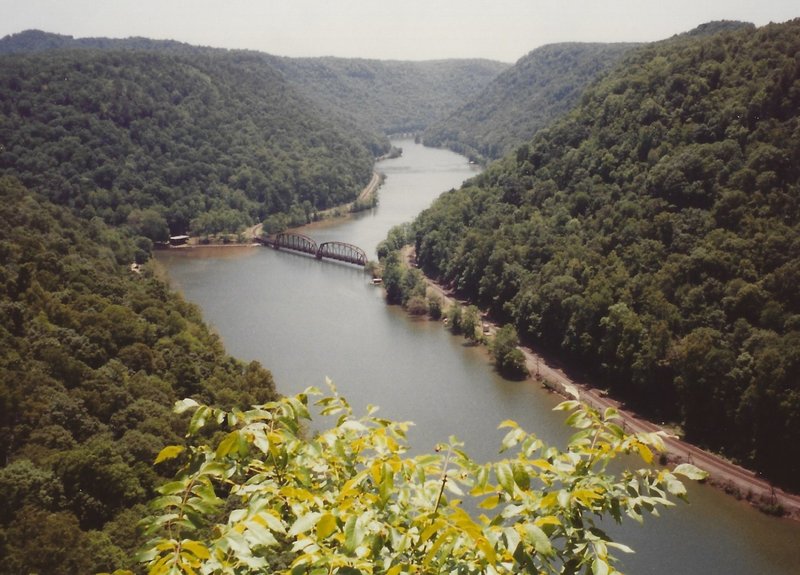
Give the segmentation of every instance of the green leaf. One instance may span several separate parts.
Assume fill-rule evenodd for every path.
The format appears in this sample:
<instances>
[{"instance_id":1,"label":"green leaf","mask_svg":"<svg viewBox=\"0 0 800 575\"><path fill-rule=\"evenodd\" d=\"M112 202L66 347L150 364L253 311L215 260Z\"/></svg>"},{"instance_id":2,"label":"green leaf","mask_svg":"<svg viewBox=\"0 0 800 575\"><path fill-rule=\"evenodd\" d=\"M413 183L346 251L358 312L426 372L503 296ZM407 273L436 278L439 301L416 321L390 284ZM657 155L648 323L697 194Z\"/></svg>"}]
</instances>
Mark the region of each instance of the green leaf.
<instances>
[{"instance_id":1,"label":"green leaf","mask_svg":"<svg viewBox=\"0 0 800 575\"><path fill-rule=\"evenodd\" d=\"M684 497L686 494L686 489L682 482L676 479L670 474L665 478L667 490L673 495L680 497Z\"/></svg>"},{"instance_id":2,"label":"green leaf","mask_svg":"<svg viewBox=\"0 0 800 575\"><path fill-rule=\"evenodd\" d=\"M526 490L530 489L531 478L525 467L519 463L515 463L512 465L513 473L513 477L515 482L521 489Z\"/></svg>"},{"instance_id":3,"label":"green leaf","mask_svg":"<svg viewBox=\"0 0 800 575\"><path fill-rule=\"evenodd\" d=\"M510 494L513 494L515 485L514 477L512 469L508 462L500 462L496 465L495 470L498 482L503 489Z\"/></svg>"},{"instance_id":4,"label":"green leaf","mask_svg":"<svg viewBox=\"0 0 800 575\"><path fill-rule=\"evenodd\" d=\"M592 564L592 571L593 575L608 575L609 571L609 566L607 562L599 558L595 558Z\"/></svg>"},{"instance_id":5,"label":"green leaf","mask_svg":"<svg viewBox=\"0 0 800 575\"><path fill-rule=\"evenodd\" d=\"M441 534L434 542L423 559L423 567L427 568L431 563L442 545L444 545L454 533L454 529L450 529Z\"/></svg>"},{"instance_id":6,"label":"green leaf","mask_svg":"<svg viewBox=\"0 0 800 575\"><path fill-rule=\"evenodd\" d=\"M200 404L193 399L189 398L184 399L176 402L173 409L175 413L181 414L190 409L197 408Z\"/></svg>"},{"instance_id":7,"label":"green leaf","mask_svg":"<svg viewBox=\"0 0 800 575\"><path fill-rule=\"evenodd\" d=\"M157 491L163 495L172 495L183 492L187 487L186 482L180 480L166 483L158 487Z\"/></svg>"},{"instance_id":8,"label":"green leaf","mask_svg":"<svg viewBox=\"0 0 800 575\"><path fill-rule=\"evenodd\" d=\"M200 559L210 559L210 554L207 548L201 543L196 541L190 540L184 540L180 543L182 547L190 552Z\"/></svg>"},{"instance_id":9,"label":"green leaf","mask_svg":"<svg viewBox=\"0 0 800 575\"><path fill-rule=\"evenodd\" d=\"M606 541L606 546L613 547L622 551L625 553L632 554L636 552L633 549L626 545L619 543L610 541Z\"/></svg>"},{"instance_id":10,"label":"green leaf","mask_svg":"<svg viewBox=\"0 0 800 575\"><path fill-rule=\"evenodd\" d=\"M246 529L245 534L246 538L255 546L259 545L264 546L269 546L278 545L277 541L270 531L260 523L256 521L248 521L245 525Z\"/></svg>"},{"instance_id":11,"label":"green leaf","mask_svg":"<svg viewBox=\"0 0 800 575\"><path fill-rule=\"evenodd\" d=\"M320 518L316 526L317 538L323 540L336 531L337 527L336 517L331 514L327 513Z\"/></svg>"},{"instance_id":12,"label":"green leaf","mask_svg":"<svg viewBox=\"0 0 800 575\"><path fill-rule=\"evenodd\" d=\"M157 464L162 462L166 460L173 459L177 456L184 451L184 447L175 445L171 445L163 448L159 453L156 458L154 463Z\"/></svg>"},{"instance_id":13,"label":"green leaf","mask_svg":"<svg viewBox=\"0 0 800 575\"><path fill-rule=\"evenodd\" d=\"M275 532L282 533L286 533L286 529L280 519L268 511L266 511L259 514L259 516L266 524L268 528Z\"/></svg>"},{"instance_id":14,"label":"green leaf","mask_svg":"<svg viewBox=\"0 0 800 575\"><path fill-rule=\"evenodd\" d=\"M555 411L569 411L575 409L580 406L580 402L573 400L568 400L560 403L552 409Z\"/></svg>"},{"instance_id":15,"label":"green leaf","mask_svg":"<svg viewBox=\"0 0 800 575\"><path fill-rule=\"evenodd\" d=\"M652 463L653 459L653 454L651 450L646 445L642 443L637 441L635 444L641 458L648 464Z\"/></svg>"},{"instance_id":16,"label":"green leaf","mask_svg":"<svg viewBox=\"0 0 800 575\"><path fill-rule=\"evenodd\" d=\"M482 501L478 506L479 508L489 510L496 508L500 501L499 495L494 495L489 497Z\"/></svg>"},{"instance_id":17,"label":"green leaf","mask_svg":"<svg viewBox=\"0 0 800 575\"><path fill-rule=\"evenodd\" d=\"M362 544L364 537L364 531L362 523L359 519L359 517L351 516L347 521L345 525L345 548L350 552L354 552Z\"/></svg>"},{"instance_id":18,"label":"green leaf","mask_svg":"<svg viewBox=\"0 0 800 575\"><path fill-rule=\"evenodd\" d=\"M501 452L509 449L517 445L520 440L524 439L525 433L520 428L514 428L507 432L502 441L501 446Z\"/></svg>"},{"instance_id":19,"label":"green leaf","mask_svg":"<svg viewBox=\"0 0 800 575\"><path fill-rule=\"evenodd\" d=\"M706 479L708 477L708 473L692 464L688 463L682 463L675 467L673 473L682 475L692 480L698 481Z\"/></svg>"},{"instance_id":20,"label":"green leaf","mask_svg":"<svg viewBox=\"0 0 800 575\"><path fill-rule=\"evenodd\" d=\"M554 552L551 541L542 529L532 523L525 523L522 527L525 541L533 546L536 552L546 556L553 556Z\"/></svg>"},{"instance_id":21,"label":"green leaf","mask_svg":"<svg viewBox=\"0 0 800 575\"><path fill-rule=\"evenodd\" d=\"M239 435L239 430L234 430L227 435L220 443L216 451L216 457L221 458L228 455L238 447Z\"/></svg>"},{"instance_id":22,"label":"green leaf","mask_svg":"<svg viewBox=\"0 0 800 575\"><path fill-rule=\"evenodd\" d=\"M193 415L188 426L188 434L193 435L204 426L208 416L212 414L211 409L206 406L200 406Z\"/></svg>"},{"instance_id":23,"label":"green leaf","mask_svg":"<svg viewBox=\"0 0 800 575\"><path fill-rule=\"evenodd\" d=\"M311 512L298 518L289 530L288 535L292 537L310 530L316 525L320 518L321 514L317 512Z\"/></svg>"},{"instance_id":24,"label":"green leaf","mask_svg":"<svg viewBox=\"0 0 800 575\"><path fill-rule=\"evenodd\" d=\"M269 440L266 434L263 430L258 430L253 432L253 443L262 453L266 454L270 454L270 445Z\"/></svg>"}]
</instances>

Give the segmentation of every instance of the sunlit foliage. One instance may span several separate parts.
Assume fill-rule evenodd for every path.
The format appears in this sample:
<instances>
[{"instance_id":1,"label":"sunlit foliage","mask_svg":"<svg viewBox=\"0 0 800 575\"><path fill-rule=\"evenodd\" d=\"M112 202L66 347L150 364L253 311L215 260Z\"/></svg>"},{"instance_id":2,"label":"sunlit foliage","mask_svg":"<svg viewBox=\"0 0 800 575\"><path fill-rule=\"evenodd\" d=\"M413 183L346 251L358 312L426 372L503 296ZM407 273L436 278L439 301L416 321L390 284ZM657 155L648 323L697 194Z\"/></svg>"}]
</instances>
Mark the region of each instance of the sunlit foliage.
<instances>
[{"instance_id":1,"label":"sunlit foliage","mask_svg":"<svg viewBox=\"0 0 800 575\"><path fill-rule=\"evenodd\" d=\"M454 437L430 454L409 456L404 436L409 424L377 418L373 407L365 417L354 416L346 400L334 393L315 402L322 415L336 418L331 428L312 435L302 432L310 422L309 397L319 392L311 391L243 411L225 411L187 400L177 403L176 410L192 412L189 443L164 447L157 461L177 459L183 464L174 481L162 486L147 527L152 538L140 556L151 575L182 573L398 574L403 573L615 573L613 553L631 551L626 545L612 540L601 527L601 518L640 520L686 492L676 473L699 480L704 474L689 464L671 471L649 467L613 475L607 467L619 454L638 453L648 465L663 442L657 434L625 435L612 408L600 414L575 402L565 402L557 408L570 413L567 422L578 430L564 451L550 447L509 420L500 425L508 430L500 448L505 457L483 465L472 460ZM210 425L219 440L210 442L195 434Z\"/></svg>"}]
</instances>

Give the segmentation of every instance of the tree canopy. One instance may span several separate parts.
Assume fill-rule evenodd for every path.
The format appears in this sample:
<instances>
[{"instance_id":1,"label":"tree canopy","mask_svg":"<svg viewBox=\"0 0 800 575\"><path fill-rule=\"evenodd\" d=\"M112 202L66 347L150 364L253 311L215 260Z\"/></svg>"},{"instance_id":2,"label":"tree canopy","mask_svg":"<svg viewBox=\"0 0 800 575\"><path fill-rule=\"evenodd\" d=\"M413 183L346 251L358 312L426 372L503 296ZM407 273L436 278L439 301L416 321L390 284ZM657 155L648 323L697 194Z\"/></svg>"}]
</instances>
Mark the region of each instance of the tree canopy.
<instances>
[{"instance_id":1,"label":"tree canopy","mask_svg":"<svg viewBox=\"0 0 800 575\"><path fill-rule=\"evenodd\" d=\"M540 47L522 58L512 67L500 74L475 97L444 118L439 119L427 127L423 134L424 143L431 146L446 147L476 160L494 160L504 156L529 139L538 131L573 108L587 86L614 66L629 51L638 45L630 43L600 44L596 43L561 43Z\"/></svg>"},{"instance_id":2,"label":"tree canopy","mask_svg":"<svg viewBox=\"0 0 800 575\"><path fill-rule=\"evenodd\" d=\"M0 490L3 494L0 528L1 573L90 573L132 564L130 554L143 542L135 527L154 491L175 470L167 465L154 469L152 463L163 446L180 440L188 423L169 409L175 400L188 396L220 406L247 405L276 398L272 375L256 362L245 364L225 355L220 339L206 328L197 309L169 290L148 265L131 271L137 248L133 239L97 220L80 220L64 208L37 197L9 177L0 181L0 412Z\"/></svg>"},{"instance_id":3,"label":"tree canopy","mask_svg":"<svg viewBox=\"0 0 800 575\"><path fill-rule=\"evenodd\" d=\"M71 207L83 218L99 217L110 224L121 224L144 209L160 217L171 233L231 231L307 204L309 210L319 210L352 201L371 178L374 150L349 133L348 126L328 117L295 90L261 55L219 51L200 53L80 49L0 56L0 141L0 173L18 176L27 187L47 194L52 201Z\"/></svg>"},{"instance_id":4,"label":"tree canopy","mask_svg":"<svg viewBox=\"0 0 800 575\"><path fill-rule=\"evenodd\" d=\"M615 68L627 53L641 45L636 43L557 43L538 48L518 60L514 66L501 73L476 96L462 105L448 116L440 118L425 129L423 138L426 145L446 147L480 162L496 160L511 153L541 130L571 110L579 101L585 89ZM754 29L753 24L737 21L713 21L701 25L681 36L688 37L702 37L733 30Z\"/></svg>"}]
</instances>

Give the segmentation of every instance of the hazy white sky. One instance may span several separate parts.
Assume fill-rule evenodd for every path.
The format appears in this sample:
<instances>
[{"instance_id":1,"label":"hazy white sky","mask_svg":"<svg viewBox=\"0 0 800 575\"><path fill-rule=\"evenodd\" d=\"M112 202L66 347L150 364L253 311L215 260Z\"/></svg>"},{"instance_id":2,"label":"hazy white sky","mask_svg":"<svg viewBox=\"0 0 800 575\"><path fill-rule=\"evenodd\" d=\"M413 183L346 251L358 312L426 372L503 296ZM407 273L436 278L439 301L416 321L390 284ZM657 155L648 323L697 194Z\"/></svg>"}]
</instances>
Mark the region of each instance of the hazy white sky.
<instances>
[{"instance_id":1,"label":"hazy white sky","mask_svg":"<svg viewBox=\"0 0 800 575\"><path fill-rule=\"evenodd\" d=\"M0 37L32 28L80 37L93 36L119 37L142 36L226 48L243 48L290 56L332 56L411 60L480 57L512 62L542 44L566 41L646 41L659 40L690 29L703 22L722 19L750 21L759 26L800 17L800 1L796 0L0 0Z\"/></svg>"}]
</instances>

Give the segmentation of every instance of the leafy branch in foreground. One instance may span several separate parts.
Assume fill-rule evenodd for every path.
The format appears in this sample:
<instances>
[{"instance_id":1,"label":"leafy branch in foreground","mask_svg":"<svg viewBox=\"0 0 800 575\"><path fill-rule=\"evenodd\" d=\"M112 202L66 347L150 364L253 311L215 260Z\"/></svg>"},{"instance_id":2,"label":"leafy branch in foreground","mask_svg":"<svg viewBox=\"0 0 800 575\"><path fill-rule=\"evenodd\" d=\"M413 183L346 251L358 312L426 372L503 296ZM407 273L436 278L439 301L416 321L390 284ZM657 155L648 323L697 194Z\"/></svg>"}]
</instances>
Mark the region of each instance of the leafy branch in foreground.
<instances>
[{"instance_id":1,"label":"leafy branch in foreground","mask_svg":"<svg viewBox=\"0 0 800 575\"><path fill-rule=\"evenodd\" d=\"M615 476L608 471L609 463L620 454L636 453L649 465L655 452L664 448L660 434L627 435L617 423L618 415L612 408L602 414L574 401L563 402L556 408L570 413L566 422L577 430L564 451L551 447L509 420L500 425L508 429L500 449L506 458L485 464L473 461L453 437L431 454L408 456L405 435L410 424L377 418L373 407L363 417L355 417L349 404L331 387L332 393L315 402L322 415L337 417L332 428L310 436L304 429L310 419L309 396L322 394L315 389L244 411L223 411L187 400L177 403L177 411L193 411L189 435L197 444L165 447L156 461L181 458L185 463L176 480L161 487L146 527L151 538L140 558L151 574L280 572L293 574L508 573L616 573L611 551L632 552L626 545L613 541L597 524L602 517L642 519L646 513L657 514L657 507L672 505L669 496L685 497L685 488L675 475L700 480L705 474L694 466L684 464L672 471L647 467ZM212 446L198 432L209 425L220 429Z\"/></svg>"}]
</instances>

